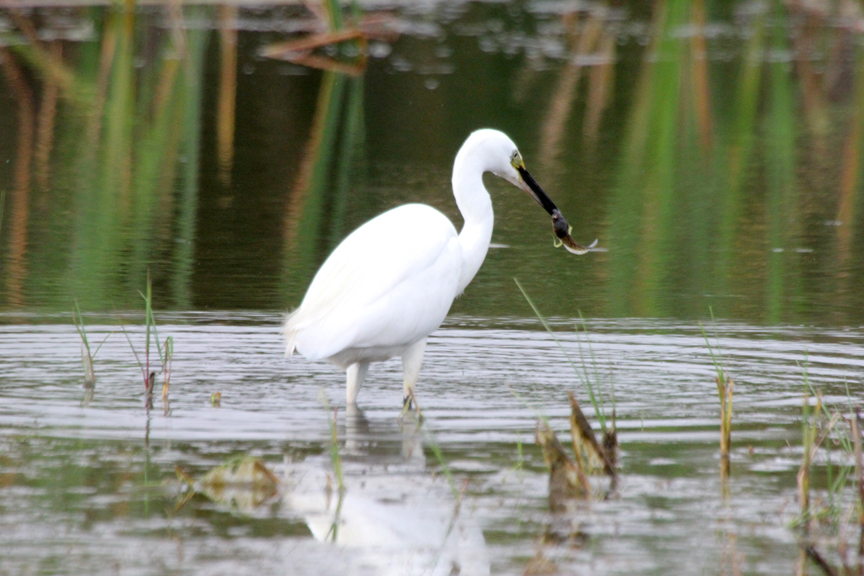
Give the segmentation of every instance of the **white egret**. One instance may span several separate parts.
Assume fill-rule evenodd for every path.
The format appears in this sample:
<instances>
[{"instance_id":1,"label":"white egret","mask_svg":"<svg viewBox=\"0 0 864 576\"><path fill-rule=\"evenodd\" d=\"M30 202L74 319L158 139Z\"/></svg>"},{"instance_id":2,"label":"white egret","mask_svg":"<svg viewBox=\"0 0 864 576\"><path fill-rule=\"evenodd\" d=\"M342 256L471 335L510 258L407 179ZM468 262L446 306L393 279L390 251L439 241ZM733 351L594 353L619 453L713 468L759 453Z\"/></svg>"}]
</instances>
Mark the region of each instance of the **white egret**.
<instances>
[{"instance_id":1,"label":"white egret","mask_svg":"<svg viewBox=\"0 0 864 576\"><path fill-rule=\"evenodd\" d=\"M388 211L365 223L344 239L318 270L300 306L287 317L283 329L286 340L286 357L296 350L309 360L326 360L347 371L347 403L354 406L370 363L400 356L403 364L403 404L407 406L421 366L428 336L441 325L455 299L473 279L485 258L492 236L494 217L491 200L481 177L490 171L528 193L552 216L556 245L564 244L572 253L583 254L593 247L584 248L573 242L568 224L555 205L528 173L516 146L509 137L497 130L483 129L472 133L457 153L452 174L453 194L465 222L460 233L439 210L423 204L407 204Z\"/></svg>"}]
</instances>

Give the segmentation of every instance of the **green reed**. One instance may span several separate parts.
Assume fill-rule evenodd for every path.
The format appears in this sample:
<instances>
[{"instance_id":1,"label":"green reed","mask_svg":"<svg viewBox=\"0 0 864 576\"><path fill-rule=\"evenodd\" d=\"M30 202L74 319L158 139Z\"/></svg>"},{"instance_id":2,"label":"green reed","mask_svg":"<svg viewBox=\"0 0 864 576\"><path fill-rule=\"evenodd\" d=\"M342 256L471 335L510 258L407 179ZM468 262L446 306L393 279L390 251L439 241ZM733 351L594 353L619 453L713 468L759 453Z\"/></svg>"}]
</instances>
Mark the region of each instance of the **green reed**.
<instances>
[{"instance_id":1,"label":"green reed","mask_svg":"<svg viewBox=\"0 0 864 576\"><path fill-rule=\"evenodd\" d=\"M699 323L700 328L714 366L716 374L716 382L721 412L721 471L724 476L728 476L730 469L730 460L733 402L733 393L734 381L729 377L724 368L722 356L719 347L719 339L716 333L716 323L714 318L713 309L709 308L711 312L712 322L715 322L715 340L717 344L717 355L711 345L704 327Z\"/></svg>"},{"instance_id":2,"label":"green reed","mask_svg":"<svg viewBox=\"0 0 864 576\"><path fill-rule=\"evenodd\" d=\"M517 278L513 279L536 315L563 354L577 376L582 382L588 393L590 401L594 409L604 435L607 433L606 416L601 397L598 401L598 395L597 395L586 365L580 349L582 372L564 348L558 339L555 335L547 321L542 315ZM596 361L594 361L595 373L596 375ZM591 352L593 362L593 349Z\"/></svg>"},{"instance_id":3,"label":"green reed","mask_svg":"<svg viewBox=\"0 0 864 576\"><path fill-rule=\"evenodd\" d=\"M101 347L114 332L109 332L95 350L91 350L90 344L88 339L83 317L80 310L77 300L75 302L75 310L73 310L73 322L79 335L82 340L82 362L84 370L84 380L85 386L91 386L96 383L94 363L95 357Z\"/></svg>"},{"instance_id":4,"label":"green reed","mask_svg":"<svg viewBox=\"0 0 864 576\"><path fill-rule=\"evenodd\" d=\"M339 449L339 444L337 428L337 407L333 407L331 417L331 407L325 390L321 388L318 396L319 400L323 405L327 414L330 433L330 443L329 447L331 462L337 481L338 489L340 494L345 490L341 455Z\"/></svg>"}]
</instances>

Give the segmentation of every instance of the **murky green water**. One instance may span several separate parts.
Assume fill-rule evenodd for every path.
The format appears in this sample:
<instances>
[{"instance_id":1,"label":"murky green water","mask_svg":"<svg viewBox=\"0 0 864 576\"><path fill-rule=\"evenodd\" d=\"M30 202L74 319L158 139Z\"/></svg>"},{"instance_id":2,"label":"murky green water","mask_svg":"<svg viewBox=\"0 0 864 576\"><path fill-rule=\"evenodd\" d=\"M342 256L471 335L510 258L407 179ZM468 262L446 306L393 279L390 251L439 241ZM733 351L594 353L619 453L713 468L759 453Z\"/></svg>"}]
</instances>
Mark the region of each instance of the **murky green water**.
<instances>
[{"instance_id":1,"label":"murky green water","mask_svg":"<svg viewBox=\"0 0 864 576\"><path fill-rule=\"evenodd\" d=\"M803 6L678 0L614 6L552 2L361 4L372 32L365 64L350 45L316 51L318 68L261 56L262 48L318 26L306 9L292 4L249 6L42 7L0 10L0 472L0 574L449 574L456 564L465 573L518 574L555 563L560 573L792 573L801 562L796 477L803 456L801 424L805 376L823 392L825 406L846 411L862 397L864 281L861 202L864 87L860 5L849 1ZM316 269L334 246L360 223L397 204L422 200L460 222L448 183L454 154L469 132L483 126L499 127L517 142L529 168L566 214L579 241L598 239L601 250L579 258L553 248L547 216L526 196L489 176L496 214L495 248L442 329L431 338L417 393L426 419L419 431L399 420L401 369L394 361L375 366L360 396L361 414L344 414L344 376L330 366L283 358L279 315L297 304ZM585 387L514 285L515 276L553 322L562 346L578 364L595 356L608 410L613 384L623 473L616 493L557 515L548 511L545 465L532 437L538 413L566 432L569 389L588 407ZM82 388L81 345L69 313L78 301L94 343L124 323L140 352L143 348L141 291L151 274L160 335L176 342L169 409L144 410L142 376L123 333L113 333L96 356L96 389ZM259 456L284 482L261 502L189 496L175 469L197 478L238 453ZM731 477L721 483L716 376L697 321L710 325L712 309L725 366L736 382ZM328 416L320 397L323 388L334 407L346 486L338 538L327 533L335 511ZM829 478L850 456L831 438L816 454L812 497L823 507ZM816 543L835 566L839 540L856 540L848 484L839 528L824 521ZM581 313L587 319L588 335L575 326Z\"/></svg>"}]
</instances>

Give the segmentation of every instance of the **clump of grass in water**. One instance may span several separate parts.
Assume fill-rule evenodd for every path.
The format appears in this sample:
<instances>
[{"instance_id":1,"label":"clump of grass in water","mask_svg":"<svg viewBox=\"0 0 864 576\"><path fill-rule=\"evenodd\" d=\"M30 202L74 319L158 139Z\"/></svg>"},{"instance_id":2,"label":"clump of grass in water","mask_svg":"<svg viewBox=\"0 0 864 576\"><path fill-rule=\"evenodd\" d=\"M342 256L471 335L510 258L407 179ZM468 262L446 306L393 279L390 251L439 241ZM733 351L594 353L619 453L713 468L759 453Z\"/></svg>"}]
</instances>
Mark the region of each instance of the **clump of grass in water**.
<instances>
[{"instance_id":1,"label":"clump of grass in water","mask_svg":"<svg viewBox=\"0 0 864 576\"><path fill-rule=\"evenodd\" d=\"M574 463L566 453L545 418L540 416L535 436L543 450L544 460L550 468L550 508L559 510L567 498L585 498L591 493L587 475L601 471L610 476L613 492L617 483L617 472L615 468L617 444L617 433L615 427L614 387L612 393L613 407L611 425L607 427L605 410L602 401L595 392L580 339L579 344L581 371L567 353L544 318L517 279L513 278L528 303L559 348L587 390L602 430L602 445L597 442L592 429L574 396L570 392L571 414L571 439L576 459ZM599 373L593 350L589 340L587 344L591 358L595 381L599 385ZM583 330L587 333L587 326L580 313Z\"/></svg>"},{"instance_id":2,"label":"clump of grass in water","mask_svg":"<svg viewBox=\"0 0 864 576\"><path fill-rule=\"evenodd\" d=\"M716 323L713 313L713 309L709 308L712 320L715 324L715 339L717 343L718 355L715 354L701 321L699 325L704 338L716 372L716 381L721 411L721 439L720 443L721 455L721 479L726 480L730 473L730 460L734 381L725 372L722 359L719 350L719 339L716 334Z\"/></svg>"},{"instance_id":3,"label":"clump of grass in water","mask_svg":"<svg viewBox=\"0 0 864 576\"><path fill-rule=\"evenodd\" d=\"M95 351L91 351L82 315L76 299L75 304L75 309L73 312L73 322L82 340L82 362L84 373L84 384L85 388L92 388L95 384L96 379L95 375L94 360L96 355L101 347L113 332L110 333L104 338ZM2 213L0 213L0 219L2 219Z\"/></svg>"},{"instance_id":4,"label":"clump of grass in water","mask_svg":"<svg viewBox=\"0 0 864 576\"><path fill-rule=\"evenodd\" d=\"M339 492L344 491L344 486L341 457L339 450L337 427L337 413L338 407L333 407L331 416L331 409L327 395L325 390L322 387L319 391L319 400L323 405L328 416L328 423L330 431L330 449L331 463L337 480Z\"/></svg>"},{"instance_id":5,"label":"clump of grass in water","mask_svg":"<svg viewBox=\"0 0 864 576\"><path fill-rule=\"evenodd\" d=\"M338 535L338 529L345 490L341 457L339 450L338 436L337 431L337 406L332 409L332 418L329 401L325 390L322 387L319 391L319 400L323 405L328 417L328 423L330 431L330 448L331 464L337 480L338 492L336 508L333 521L324 539L325 541L329 539L333 542L336 542ZM328 509L332 487L329 475L328 474L326 490L327 491Z\"/></svg>"},{"instance_id":6,"label":"clump of grass in water","mask_svg":"<svg viewBox=\"0 0 864 576\"><path fill-rule=\"evenodd\" d=\"M845 419L838 411L829 411L824 405L820 391L811 385L805 364L802 368L804 380L804 397L802 407L802 443L804 449L797 479L801 513L791 524L792 528L799 526L803 528L801 541L801 566L809 559L827 574L847 573L862 573L862 559L864 551L864 474L861 457L861 420L859 408L849 401L850 417ZM826 454L827 505L819 499L811 499L812 466L817 453L821 448ZM849 520L857 512L858 522L858 541L857 566L850 565L848 558L849 538L845 535ZM841 451L854 459L854 465L841 465L836 471L831 458L832 451L826 441L832 434ZM842 570L835 569L817 547L832 541L836 542L836 552L842 563ZM847 512L843 510L844 490L854 467L854 483L857 487L857 497L852 497L852 505ZM826 526L834 533L835 538L824 538L813 532ZM815 406L810 405L815 396Z\"/></svg>"},{"instance_id":7,"label":"clump of grass in water","mask_svg":"<svg viewBox=\"0 0 864 576\"><path fill-rule=\"evenodd\" d=\"M152 408L152 395L155 384L156 371L150 368L151 333L156 346L164 381L162 395L166 415L169 409L168 394L174 349L173 337L167 337L164 346L160 346L159 336L152 305L152 281L148 271L146 293L139 292L145 302L145 344L144 361L142 362L135 348L129 335L121 324L121 329L126 337L138 364L142 371L144 381L147 409Z\"/></svg>"},{"instance_id":8,"label":"clump of grass in water","mask_svg":"<svg viewBox=\"0 0 864 576\"><path fill-rule=\"evenodd\" d=\"M518 280L514 278L515 282L534 312L563 354L577 376L582 382L589 395L589 399L594 409L604 435L608 433L606 414L602 402L598 400L583 356L581 360L582 369L582 373L575 363L570 357L555 335L550 326L533 302ZM596 360L594 363L596 376ZM593 360L593 349L592 352L591 350Z\"/></svg>"},{"instance_id":9,"label":"clump of grass in water","mask_svg":"<svg viewBox=\"0 0 864 576\"><path fill-rule=\"evenodd\" d=\"M197 481L178 466L174 468L178 477L186 485L187 493L177 504L174 511L179 511L198 492L215 502L227 506L239 512L248 512L269 501L278 494L281 483L279 479L260 458L247 455L240 455L228 459L222 464L212 469Z\"/></svg>"}]
</instances>

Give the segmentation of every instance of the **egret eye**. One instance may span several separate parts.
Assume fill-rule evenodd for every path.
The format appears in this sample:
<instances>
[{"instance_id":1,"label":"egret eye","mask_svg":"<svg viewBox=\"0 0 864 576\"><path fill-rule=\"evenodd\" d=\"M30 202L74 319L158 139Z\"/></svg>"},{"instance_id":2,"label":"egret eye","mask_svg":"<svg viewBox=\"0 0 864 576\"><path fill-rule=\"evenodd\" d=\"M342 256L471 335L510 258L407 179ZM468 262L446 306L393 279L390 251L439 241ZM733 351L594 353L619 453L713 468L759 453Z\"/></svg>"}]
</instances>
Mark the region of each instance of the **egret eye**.
<instances>
[{"instance_id":1,"label":"egret eye","mask_svg":"<svg viewBox=\"0 0 864 576\"><path fill-rule=\"evenodd\" d=\"M523 167L524 165L521 156L518 151L519 150L514 150L510 157L511 165L515 168Z\"/></svg>"}]
</instances>

